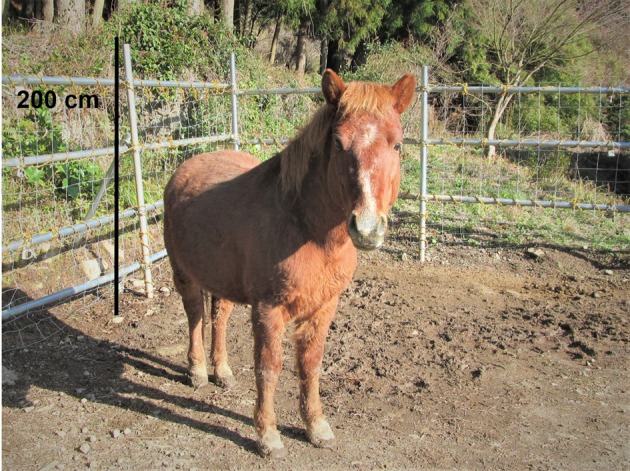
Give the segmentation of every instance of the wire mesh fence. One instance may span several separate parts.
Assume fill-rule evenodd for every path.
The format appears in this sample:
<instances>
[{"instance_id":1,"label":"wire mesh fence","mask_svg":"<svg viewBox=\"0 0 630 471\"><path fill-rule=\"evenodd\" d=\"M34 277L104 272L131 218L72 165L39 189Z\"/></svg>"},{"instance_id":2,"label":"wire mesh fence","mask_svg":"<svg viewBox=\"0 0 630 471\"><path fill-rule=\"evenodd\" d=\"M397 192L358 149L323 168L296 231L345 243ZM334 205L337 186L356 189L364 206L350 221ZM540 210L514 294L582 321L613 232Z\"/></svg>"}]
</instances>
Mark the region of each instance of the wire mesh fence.
<instances>
[{"instance_id":1,"label":"wire mesh fence","mask_svg":"<svg viewBox=\"0 0 630 471\"><path fill-rule=\"evenodd\" d=\"M428 113L431 119L428 166L429 233L432 241L484 244L510 243L514 244L551 243L568 246L594 246L607 249L627 247L630 237L625 218L617 213L630 210L630 176L628 110L630 96L628 88L496 87L460 87L430 86ZM488 130L492 125L498 101L511 96L511 106L496 121L496 135L489 137Z\"/></svg>"},{"instance_id":2,"label":"wire mesh fence","mask_svg":"<svg viewBox=\"0 0 630 471\"><path fill-rule=\"evenodd\" d=\"M96 198L113 161L113 122L111 118L114 99L111 86L95 81L84 84L38 78L17 81L3 76L2 108L3 112L2 141L3 180L2 185L3 210L2 221L2 300L3 312L70 287L86 283L113 269L112 226L107 224L114 212L114 202L111 190ZM34 342L56 332L59 324L49 316L32 311L3 324L3 342L10 347ZM112 290L110 285L81 300L84 305L89 305L109 296Z\"/></svg>"},{"instance_id":3,"label":"wire mesh fence","mask_svg":"<svg viewBox=\"0 0 630 471\"><path fill-rule=\"evenodd\" d=\"M139 80L134 86L137 121L138 142L141 158L141 178L143 185L143 199L146 204L148 247L150 254L165 253L162 239L162 200L164 188L175 169L185 160L197 154L233 146L231 98L219 84L204 84L208 87L195 87L188 84L160 83ZM139 218L121 220L119 244L121 265L126 265L142 259L142 241L138 236L141 231ZM119 187L121 208L132 210L138 207L135 172L132 153L128 153L121 158ZM142 275L135 274L122 282L127 289L147 290L142 282ZM123 134L131 134L128 109L120 113L123 117L121 128ZM163 263L157 263L153 268L157 279L163 279L160 272Z\"/></svg>"},{"instance_id":4,"label":"wire mesh fence","mask_svg":"<svg viewBox=\"0 0 630 471\"><path fill-rule=\"evenodd\" d=\"M151 281L136 272L145 269L158 283L170 274L164 263L165 252L162 237L162 193L167 180L180 163L198 153L237 146L263 160L278 153L323 102L319 89L238 90L234 64L224 83L156 81L127 77L120 94L119 208L114 208L113 175L113 80L104 79L3 79L3 318L17 307L20 315L12 313L3 324L3 348L18 348L58 330L54 318L19 308L62 292L64 299L73 296L84 306L112 302L114 214L118 210L120 288L147 293ZM405 142L401 196L392 216L406 221L406 227L426 225L423 234L412 228L405 233L410 245L427 244L430 252L437 243L514 244L544 240L558 244L614 248L627 247L630 236L626 216L619 213L630 209L630 89L564 89L557 87L502 87L430 86L425 82L403 118ZM488 135L498 100L511 95L511 106L496 122L495 135ZM39 107L18 108L24 90L37 97ZM47 92L49 101L54 94L59 106L46 107ZM489 146L495 145L496 155L488 156ZM146 215L146 228L140 221Z\"/></svg>"}]
</instances>

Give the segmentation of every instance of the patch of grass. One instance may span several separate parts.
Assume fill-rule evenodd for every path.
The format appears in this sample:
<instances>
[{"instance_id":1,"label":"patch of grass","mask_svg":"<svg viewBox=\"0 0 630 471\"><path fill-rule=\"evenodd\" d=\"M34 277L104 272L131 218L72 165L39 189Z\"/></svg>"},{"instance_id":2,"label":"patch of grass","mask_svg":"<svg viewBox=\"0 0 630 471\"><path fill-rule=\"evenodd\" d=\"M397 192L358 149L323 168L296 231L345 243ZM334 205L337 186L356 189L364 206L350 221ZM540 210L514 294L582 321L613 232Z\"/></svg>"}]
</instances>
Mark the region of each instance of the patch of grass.
<instances>
[{"instance_id":1,"label":"patch of grass","mask_svg":"<svg viewBox=\"0 0 630 471\"><path fill-rule=\"evenodd\" d=\"M596 250L613 251L630 246L630 227L627 214L612 214L599 211L548 209L525 207L454 203L441 203L429 201L428 205L428 237L445 241L456 240L475 246L487 243L511 245L522 245L537 243L579 247L587 246ZM573 181L565 176L559 175L553 179L536 180L537 172L528 166L500 159L489 162L477 152L443 147L429 149L428 194L479 196L513 199L542 199L601 203L615 201L622 204L628 204L628 198L621 198L589 182ZM419 194L421 165L419 158L410 157L402 160L402 174L401 191ZM418 213L419 201L399 200L394 208L395 212L410 214Z\"/></svg>"}]
</instances>

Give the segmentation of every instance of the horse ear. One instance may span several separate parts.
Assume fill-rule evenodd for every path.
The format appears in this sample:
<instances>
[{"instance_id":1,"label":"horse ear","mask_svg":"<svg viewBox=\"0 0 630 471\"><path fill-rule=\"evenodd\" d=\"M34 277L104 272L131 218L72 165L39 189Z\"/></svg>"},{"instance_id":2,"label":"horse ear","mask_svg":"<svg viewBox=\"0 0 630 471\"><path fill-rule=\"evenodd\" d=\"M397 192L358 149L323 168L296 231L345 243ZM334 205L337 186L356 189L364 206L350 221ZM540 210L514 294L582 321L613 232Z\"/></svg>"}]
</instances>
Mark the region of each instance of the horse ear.
<instances>
[{"instance_id":1,"label":"horse ear","mask_svg":"<svg viewBox=\"0 0 630 471\"><path fill-rule=\"evenodd\" d=\"M392 93L395 99L394 107L399 114L402 114L408 107L413 97L416 86L415 76L409 72L399 79L392 87Z\"/></svg>"},{"instance_id":2,"label":"horse ear","mask_svg":"<svg viewBox=\"0 0 630 471\"><path fill-rule=\"evenodd\" d=\"M326 69L322 77L322 89L326 102L331 105L337 107L340 99L346 88L341 78L331 69Z\"/></svg>"}]
</instances>

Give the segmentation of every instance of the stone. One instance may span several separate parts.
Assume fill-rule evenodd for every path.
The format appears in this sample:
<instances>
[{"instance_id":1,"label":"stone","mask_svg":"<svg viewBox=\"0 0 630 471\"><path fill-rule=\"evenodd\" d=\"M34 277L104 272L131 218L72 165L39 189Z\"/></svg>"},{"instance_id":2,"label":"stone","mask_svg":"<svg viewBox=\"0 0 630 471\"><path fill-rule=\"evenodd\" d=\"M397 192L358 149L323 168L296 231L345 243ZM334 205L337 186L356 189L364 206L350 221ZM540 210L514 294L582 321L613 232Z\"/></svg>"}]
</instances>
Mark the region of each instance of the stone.
<instances>
[{"instance_id":1,"label":"stone","mask_svg":"<svg viewBox=\"0 0 630 471\"><path fill-rule=\"evenodd\" d=\"M531 258L534 259L538 259L544 256L546 254L541 249L537 249L533 247L529 247L526 251L526 255Z\"/></svg>"},{"instance_id":2,"label":"stone","mask_svg":"<svg viewBox=\"0 0 630 471\"><path fill-rule=\"evenodd\" d=\"M102 267L102 259L98 258L100 259L96 259L86 260L82 261L80 265L82 270L85 274L88 280L93 280L100 277L103 272Z\"/></svg>"},{"instance_id":3,"label":"stone","mask_svg":"<svg viewBox=\"0 0 630 471\"><path fill-rule=\"evenodd\" d=\"M4 366L2 366L2 385L14 386L19 377L15 371L9 369Z\"/></svg>"}]
</instances>

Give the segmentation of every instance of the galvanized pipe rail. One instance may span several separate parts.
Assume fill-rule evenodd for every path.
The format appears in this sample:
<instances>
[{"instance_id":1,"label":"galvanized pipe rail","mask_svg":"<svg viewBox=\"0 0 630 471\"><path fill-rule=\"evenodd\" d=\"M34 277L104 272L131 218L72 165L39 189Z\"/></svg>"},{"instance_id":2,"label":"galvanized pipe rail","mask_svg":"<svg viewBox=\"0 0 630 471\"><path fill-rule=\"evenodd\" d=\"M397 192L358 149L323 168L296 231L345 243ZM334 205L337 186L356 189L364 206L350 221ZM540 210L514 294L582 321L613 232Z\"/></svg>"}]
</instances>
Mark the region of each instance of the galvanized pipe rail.
<instances>
[{"instance_id":1,"label":"galvanized pipe rail","mask_svg":"<svg viewBox=\"0 0 630 471\"><path fill-rule=\"evenodd\" d=\"M2 75L2 85L42 85L65 86L107 86L114 87L115 83L114 79L100 78L66 77L11 75ZM165 81L157 80L135 79L131 82L134 87L182 88L185 89L205 89L214 90L220 93L229 93L231 89L231 85L222 83L212 82L198 82L176 81L169 80ZM122 83L129 83L127 80Z\"/></svg>"},{"instance_id":2,"label":"galvanized pipe rail","mask_svg":"<svg viewBox=\"0 0 630 471\"><path fill-rule=\"evenodd\" d=\"M609 141L563 140L508 139L494 139L478 138L474 139L450 138L429 138L426 143L433 146L442 145L483 147L494 146L504 148L512 147L550 149L575 149L582 148L611 150L618 149L626 149L630 148L630 142ZM415 138L405 138L403 143L420 145L423 140Z\"/></svg>"},{"instance_id":3,"label":"galvanized pipe rail","mask_svg":"<svg viewBox=\"0 0 630 471\"><path fill-rule=\"evenodd\" d=\"M400 193L397 198L407 200L421 200L454 203L476 203L484 205L510 206L523 207L536 207L546 209L563 209L593 211L603 211L617 213L630 213L630 206L626 205L604 204L558 201L518 199L472 196L442 195L432 194L427 194L424 198L420 195L409 193Z\"/></svg>"},{"instance_id":4,"label":"galvanized pipe rail","mask_svg":"<svg viewBox=\"0 0 630 471\"><path fill-rule=\"evenodd\" d=\"M49 305L58 303L76 295L92 290L110 283L114 281L114 271L98 278L81 284L35 300L29 301L2 311L2 322L10 318L36 309L40 309ZM121 278L137 271L141 269L143 265L139 262L135 262L127 266L119 269L118 273ZM152 264L167 256L166 248L148 257L148 261Z\"/></svg>"},{"instance_id":5,"label":"galvanized pipe rail","mask_svg":"<svg viewBox=\"0 0 630 471\"><path fill-rule=\"evenodd\" d=\"M35 235L28 240L22 240L14 241L2 246L2 253L4 254L18 251L25 248L30 248L43 243L59 238L59 239L83 233L89 230L99 228L112 223L115 217L114 214L110 214L71 225L63 227L55 231L51 231ZM120 221L139 215L136 208L129 208L117 214ZM151 213L160 209L163 207L163 202L160 201L155 203L146 205L146 212Z\"/></svg>"},{"instance_id":6,"label":"galvanized pipe rail","mask_svg":"<svg viewBox=\"0 0 630 471\"><path fill-rule=\"evenodd\" d=\"M519 93L526 94L541 93L546 94L561 93L566 94L575 93L598 94L609 94L630 93L630 87L574 87L552 86L515 86L509 85L491 86L462 84L453 86L441 85L426 85L426 87L418 87L418 92L425 88L430 93L443 93L448 92L470 94L496 93L503 94L515 94Z\"/></svg>"}]
</instances>

